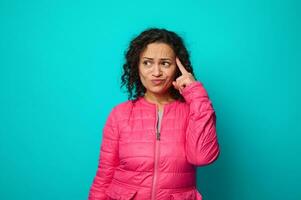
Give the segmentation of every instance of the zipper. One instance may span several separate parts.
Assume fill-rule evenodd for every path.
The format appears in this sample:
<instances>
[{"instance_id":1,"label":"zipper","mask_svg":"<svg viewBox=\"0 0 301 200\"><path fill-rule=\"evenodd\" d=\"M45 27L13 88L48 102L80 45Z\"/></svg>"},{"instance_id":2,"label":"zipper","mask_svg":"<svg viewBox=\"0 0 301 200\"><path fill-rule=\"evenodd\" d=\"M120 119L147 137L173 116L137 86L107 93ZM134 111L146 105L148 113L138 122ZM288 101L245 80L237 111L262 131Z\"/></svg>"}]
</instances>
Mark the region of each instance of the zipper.
<instances>
[{"instance_id":1,"label":"zipper","mask_svg":"<svg viewBox=\"0 0 301 200\"><path fill-rule=\"evenodd\" d=\"M151 194L151 200L155 200L156 194L156 190L158 169L158 164L160 149L160 133L162 126L162 122L161 124L160 131L158 126L159 124L159 118L158 107L156 104L156 119L155 128L156 132L155 145L155 150L154 155L155 153L154 160L155 158L154 165L154 172L152 185ZM163 116L164 112L164 108L162 112L161 123L162 121Z\"/></svg>"}]
</instances>

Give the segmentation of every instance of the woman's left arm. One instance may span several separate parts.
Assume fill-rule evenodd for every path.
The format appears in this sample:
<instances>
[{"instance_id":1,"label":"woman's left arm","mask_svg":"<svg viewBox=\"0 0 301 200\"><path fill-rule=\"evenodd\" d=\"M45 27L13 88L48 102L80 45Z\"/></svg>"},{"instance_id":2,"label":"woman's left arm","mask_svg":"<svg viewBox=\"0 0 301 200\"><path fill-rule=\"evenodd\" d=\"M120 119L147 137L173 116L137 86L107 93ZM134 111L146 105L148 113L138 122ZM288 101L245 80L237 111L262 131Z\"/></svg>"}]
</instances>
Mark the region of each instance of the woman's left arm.
<instances>
[{"instance_id":1,"label":"woman's left arm","mask_svg":"<svg viewBox=\"0 0 301 200\"><path fill-rule=\"evenodd\" d=\"M174 87L179 90L179 91L189 105L189 113L187 121L188 125L186 131L186 142L185 146L186 150L186 155L188 162L194 165L200 166L209 164L216 160L219 155L219 145L217 140L216 129L216 117L214 109L206 91L202 83L198 81L196 81L192 74L185 69L178 57L177 56L176 61L177 65L182 75L176 79L173 83Z\"/></svg>"},{"instance_id":2,"label":"woman's left arm","mask_svg":"<svg viewBox=\"0 0 301 200\"><path fill-rule=\"evenodd\" d=\"M219 154L219 146L217 138L216 129L216 117L214 109L206 91L202 83L197 81L191 83L182 89L181 93L189 105L188 125L186 131L186 155L187 159L191 164L199 166L206 165L210 164L218 158Z\"/></svg>"}]
</instances>

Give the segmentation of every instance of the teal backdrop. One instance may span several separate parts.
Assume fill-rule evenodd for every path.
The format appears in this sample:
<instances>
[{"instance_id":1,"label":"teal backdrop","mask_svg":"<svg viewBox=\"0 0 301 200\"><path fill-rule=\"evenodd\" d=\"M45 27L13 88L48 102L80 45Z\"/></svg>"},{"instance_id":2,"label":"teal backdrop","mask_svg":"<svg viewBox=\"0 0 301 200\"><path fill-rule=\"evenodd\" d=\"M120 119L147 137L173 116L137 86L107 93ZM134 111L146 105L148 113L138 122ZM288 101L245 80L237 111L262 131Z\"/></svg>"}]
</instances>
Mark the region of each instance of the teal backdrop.
<instances>
[{"instance_id":1,"label":"teal backdrop","mask_svg":"<svg viewBox=\"0 0 301 200\"><path fill-rule=\"evenodd\" d=\"M221 154L217 161L211 165L198 168L197 177L197 185L205 200L301 200L300 180L301 176L300 88L301 62L300 38L301 32L301 3L297 0L252 0L173 1L94 1L38 0L34 1L0 0L0 85L1 89L0 104L0 199L7 200L27 199L32 200L80 200L87 199L89 189L96 172L104 122L113 106L128 99L124 89L120 89L120 79L125 51L130 40L144 29L150 27L166 28L176 32L185 40L197 78L205 85L216 111L218 137L221 149Z\"/></svg>"}]
</instances>

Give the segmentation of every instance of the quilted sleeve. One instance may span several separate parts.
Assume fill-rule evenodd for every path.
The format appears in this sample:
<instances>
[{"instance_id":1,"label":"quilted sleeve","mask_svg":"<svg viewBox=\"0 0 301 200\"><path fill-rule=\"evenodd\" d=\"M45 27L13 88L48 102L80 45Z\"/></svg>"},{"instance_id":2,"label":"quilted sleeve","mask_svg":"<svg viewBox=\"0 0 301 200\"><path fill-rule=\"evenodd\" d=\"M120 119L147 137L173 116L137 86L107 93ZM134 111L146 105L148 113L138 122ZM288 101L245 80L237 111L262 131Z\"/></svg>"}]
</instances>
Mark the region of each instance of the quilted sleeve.
<instances>
[{"instance_id":1,"label":"quilted sleeve","mask_svg":"<svg viewBox=\"0 0 301 200\"><path fill-rule=\"evenodd\" d=\"M91 187L89 193L88 200L103 200L107 199L105 192L106 188L108 187L112 179L114 173L115 167L119 164L118 147L118 139L119 135L115 118L115 107L114 107L108 117L103 129L103 137L101 146L100 151L100 155L98 161L98 168Z\"/></svg>"},{"instance_id":2,"label":"quilted sleeve","mask_svg":"<svg viewBox=\"0 0 301 200\"><path fill-rule=\"evenodd\" d=\"M185 149L186 147L186 155L188 162L194 165L198 166L207 165L211 163L216 160L219 155L219 146L216 133L216 117L214 109L206 91L202 83L197 81L188 85L182 90L182 94L186 101L189 105L189 114L187 119L186 140Z\"/></svg>"}]
</instances>

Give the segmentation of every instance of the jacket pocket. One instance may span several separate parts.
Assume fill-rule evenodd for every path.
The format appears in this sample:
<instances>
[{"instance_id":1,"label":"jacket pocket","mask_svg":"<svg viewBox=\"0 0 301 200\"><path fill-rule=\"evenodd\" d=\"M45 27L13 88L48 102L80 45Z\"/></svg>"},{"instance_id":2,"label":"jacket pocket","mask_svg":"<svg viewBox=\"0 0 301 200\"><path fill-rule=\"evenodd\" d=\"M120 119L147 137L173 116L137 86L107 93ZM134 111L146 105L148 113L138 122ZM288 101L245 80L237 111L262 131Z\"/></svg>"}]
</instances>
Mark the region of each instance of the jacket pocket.
<instances>
[{"instance_id":1,"label":"jacket pocket","mask_svg":"<svg viewBox=\"0 0 301 200\"><path fill-rule=\"evenodd\" d=\"M202 196L198 191L197 189L192 189L194 190L191 190L183 192L179 192L171 194L170 195L170 200L202 200Z\"/></svg>"},{"instance_id":2,"label":"jacket pocket","mask_svg":"<svg viewBox=\"0 0 301 200\"><path fill-rule=\"evenodd\" d=\"M129 188L125 186L120 186L113 183L111 183L107 189L105 193L106 193L107 197L108 200L133 200L135 195L136 195L137 191L137 190L130 188Z\"/></svg>"}]
</instances>

